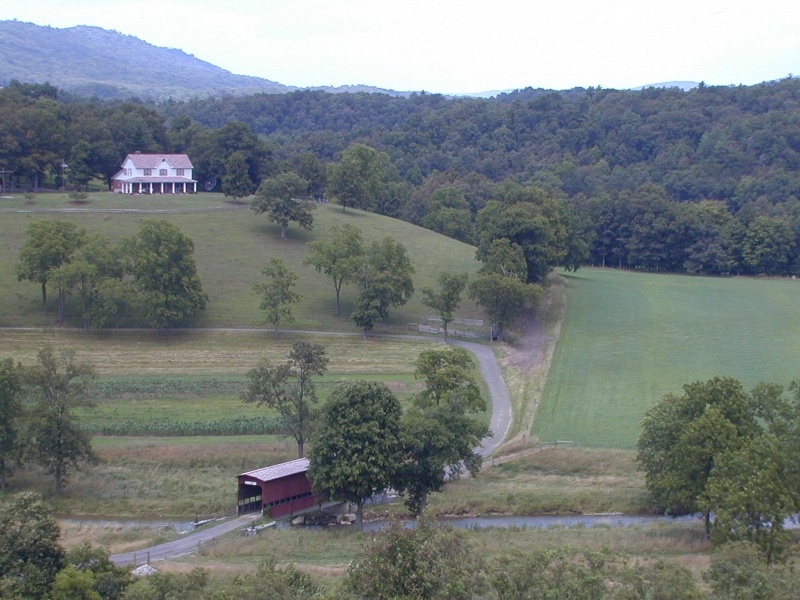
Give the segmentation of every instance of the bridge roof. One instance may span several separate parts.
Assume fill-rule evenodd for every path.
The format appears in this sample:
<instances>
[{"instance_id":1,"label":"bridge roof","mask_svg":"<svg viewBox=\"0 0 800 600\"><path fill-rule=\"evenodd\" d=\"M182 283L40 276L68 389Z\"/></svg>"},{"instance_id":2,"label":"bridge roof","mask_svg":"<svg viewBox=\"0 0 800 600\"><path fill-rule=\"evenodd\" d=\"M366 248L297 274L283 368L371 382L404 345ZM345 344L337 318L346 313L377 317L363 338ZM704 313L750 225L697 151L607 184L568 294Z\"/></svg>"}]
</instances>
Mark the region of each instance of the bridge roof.
<instances>
[{"instance_id":1,"label":"bridge roof","mask_svg":"<svg viewBox=\"0 0 800 600\"><path fill-rule=\"evenodd\" d=\"M263 482L271 481L300 473L304 473L308 470L309 462L308 458L300 458L292 461L281 463L240 474L238 477L248 477Z\"/></svg>"}]
</instances>

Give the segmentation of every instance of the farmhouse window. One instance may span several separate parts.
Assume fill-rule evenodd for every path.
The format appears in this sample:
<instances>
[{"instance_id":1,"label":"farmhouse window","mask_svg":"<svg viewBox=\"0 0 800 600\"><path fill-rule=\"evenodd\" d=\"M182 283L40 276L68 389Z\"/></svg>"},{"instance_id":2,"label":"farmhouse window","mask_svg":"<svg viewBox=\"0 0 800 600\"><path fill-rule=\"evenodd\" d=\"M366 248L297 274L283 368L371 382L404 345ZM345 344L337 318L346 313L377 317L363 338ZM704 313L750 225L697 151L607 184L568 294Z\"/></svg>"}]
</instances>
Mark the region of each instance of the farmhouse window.
<instances>
[{"instance_id":1,"label":"farmhouse window","mask_svg":"<svg viewBox=\"0 0 800 600\"><path fill-rule=\"evenodd\" d=\"M159 176L167 176L168 172L167 169L160 169L159 172Z\"/></svg>"},{"instance_id":2,"label":"farmhouse window","mask_svg":"<svg viewBox=\"0 0 800 600\"><path fill-rule=\"evenodd\" d=\"M144 176L151 176L152 174L152 170L150 169L144 169Z\"/></svg>"},{"instance_id":3,"label":"farmhouse window","mask_svg":"<svg viewBox=\"0 0 800 600\"><path fill-rule=\"evenodd\" d=\"M184 176L184 169L177 169L176 171L176 175L179 176Z\"/></svg>"}]
</instances>

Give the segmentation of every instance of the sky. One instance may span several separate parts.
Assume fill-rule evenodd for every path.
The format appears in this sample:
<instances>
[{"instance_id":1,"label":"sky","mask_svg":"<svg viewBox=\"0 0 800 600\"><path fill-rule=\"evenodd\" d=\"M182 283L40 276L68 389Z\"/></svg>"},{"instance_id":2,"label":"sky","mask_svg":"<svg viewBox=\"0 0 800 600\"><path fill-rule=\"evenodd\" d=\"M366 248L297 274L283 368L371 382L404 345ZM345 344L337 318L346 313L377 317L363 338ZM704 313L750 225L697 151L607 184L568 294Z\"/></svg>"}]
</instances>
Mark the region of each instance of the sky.
<instances>
[{"instance_id":1,"label":"sky","mask_svg":"<svg viewBox=\"0 0 800 600\"><path fill-rule=\"evenodd\" d=\"M154 45L178 49L237 74L256 76L296 87L355 85L369 85L394 90L454 94L509 90L528 87L554 89L596 86L621 89L671 81L702 81L710 85L753 84L800 74L800 0L411 0L167 0L160 2L136 2L129 0L1 0L0 20L12 19L60 28L89 24L134 36Z\"/></svg>"}]
</instances>

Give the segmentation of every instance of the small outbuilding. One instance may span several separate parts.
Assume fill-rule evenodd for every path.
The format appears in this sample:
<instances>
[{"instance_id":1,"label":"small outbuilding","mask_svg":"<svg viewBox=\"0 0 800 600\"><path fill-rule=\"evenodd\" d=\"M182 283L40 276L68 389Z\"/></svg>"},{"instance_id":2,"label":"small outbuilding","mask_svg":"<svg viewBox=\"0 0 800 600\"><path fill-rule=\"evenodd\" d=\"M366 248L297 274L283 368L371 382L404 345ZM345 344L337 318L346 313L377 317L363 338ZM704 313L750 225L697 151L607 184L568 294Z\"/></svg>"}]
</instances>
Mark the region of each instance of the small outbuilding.
<instances>
[{"instance_id":1,"label":"small outbuilding","mask_svg":"<svg viewBox=\"0 0 800 600\"><path fill-rule=\"evenodd\" d=\"M304 458L294 460L251 471L238 475L238 513L242 514L250 512L261 511L273 518L287 516L320 505L323 501L322 496L313 492L307 476L309 460Z\"/></svg>"}]
</instances>

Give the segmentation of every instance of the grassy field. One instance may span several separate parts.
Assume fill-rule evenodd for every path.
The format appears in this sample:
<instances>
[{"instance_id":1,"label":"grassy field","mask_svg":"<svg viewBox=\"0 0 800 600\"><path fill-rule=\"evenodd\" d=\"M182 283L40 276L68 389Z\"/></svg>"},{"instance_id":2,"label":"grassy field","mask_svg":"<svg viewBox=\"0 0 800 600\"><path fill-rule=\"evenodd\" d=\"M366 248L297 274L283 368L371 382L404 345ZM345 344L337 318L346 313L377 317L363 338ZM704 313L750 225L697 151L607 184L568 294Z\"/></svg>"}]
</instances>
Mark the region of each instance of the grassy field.
<instances>
[{"instance_id":1,"label":"grassy field","mask_svg":"<svg viewBox=\"0 0 800 600\"><path fill-rule=\"evenodd\" d=\"M330 204L317 205L314 229L310 232L291 225L285 239L281 239L279 228L253 212L244 204L234 209L219 193L171 197L125 196L109 193L96 193L75 212L46 212L71 207L60 194L39 196L33 205L27 206L22 199L0 200L0 207L33 212L3 212L0 233L0 326L48 326L53 320L42 315L39 284L16 281L15 266L28 224L35 219L58 219L72 221L89 231L99 231L118 241L137 232L144 218L165 219L175 224L194 241L195 255L202 284L210 299L208 307L192 324L197 327L241 326L252 327L263 323L258 297L251 287L262 278L261 271L271 257L280 257L299 278L296 290L304 299L293 309L297 328L327 331L357 331L348 317L355 299L355 289L345 287L342 294L342 317L335 318L335 292L331 281L302 264L307 254L307 243L323 237L337 224L350 223L361 229L367 242L389 235L405 245L416 271L414 282L416 289L434 286L437 275L443 271L476 273L479 265L475 260L473 247L398 220L352 209L342 212L341 208ZM392 310L390 321L376 329L407 330L409 323L418 323L433 312L421 304L421 294L417 293L405 306ZM482 318L482 312L466 298L456 316L464 318ZM166 207L189 212L171 213L101 212L110 208L130 208L151 211ZM191 212L193 208L215 208L222 209ZM142 324L127 321L125 326Z\"/></svg>"},{"instance_id":2,"label":"grassy field","mask_svg":"<svg viewBox=\"0 0 800 600\"><path fill-rule=\"evenodd\" d=\"M730 376L741 380L748 390L763 380L786 385L800 375L800 344L800 281L739 278L711 278L647 274L594 269L585 269L565 276L568 287L568 309L533 430L541 441L568 440L584 446L620 448L632 448L639 434L639 423L646 409L667 393L680 393L683 384L716 376Z\"/></svg>"},{"instance_id":3,"label":"grassy field","mask_svg":"<svg viewBox=\"0 0 800 600\"><path fill-rule=\"evenodd\" d=\"M145 331L104 331L87 334L75 331L1 330L0 339L1 356L12 356L24 365L32 363L39 348L46 344L75 350L79 358L96 364L99 383L121 383L111 395L98 394L95 407L77 411L83 424L93 430L112 425L181 422L211 422L234 418L250 418L271 414L268 409L244 403L233 393L211 395L193 391L192 382L207 382L240 388L246 372L263 357L282 362L295 341L302 339L325 345L330 361L327 374L319 381L319 394L322 402L337 381L361 378L385 382L406 406L423 385L413 377L415 362L421 351L438 346L426 340L364 339L359 335L310 335L245 332L178 331L164 336ZM52 494L52 479L31 465L14 476L11 492L20 489L33 489L44 493L58 513L126 517L181 517L228 512L235 506L235 474L297 457L293 439L273 436L220 436L212 437L94 437L93 444L103 460L101 465L75 474L63 495L57 497ZM179 393L149 397L147 387L172 383ZM127 387L146 390L144 394L124 392ZM481 416L488 421L490 410Z\"/></svg>"},{"instance_id":4,"label":"grassy field","mask_svg":"<svg viewBox=\"0 0 800 600\"><path fill-rule=\"evenodd\" d=\"M283 334L276 338L272 332L178 331L160 335L145 331L98 331L87 334L77 331L39 330L0 330L0 356L11 356L24 364L34 362L39 349L47 343L58 349L73 349L80 359L94 364L100 378L132 377L243 376L263 358L276 361L284 361L294 342L301 339L324 345L329 358L328 373L335 376L356 375L408 375L414 372L414 362L421 351L437 346L426 340L392 340L372 338L365 340L359 335L344 336L332 335L297 335Z\"/></svg>"},{"instance_id":5,"label":"grassy field","mask_svg":"<svg viewBox=\"0 0 800 600\"><path fill-rule=\"evenodd\" d=\"M680 392L681 384L718 375L737 376L749 387L761 381L789 382L800 357L800 286L791 280L711 279L587 269L560 277L543 307L545 363L532 370L498 348L514 405L515 420L505 455L489 461L480 477L457 480L430 498L429 511L435 515L637 512L649 511L649 498L632 452L643 412L666 392ZM135 233L143 217L167 218L194 239L199 271L212 303L196 324L200 327L256 328L261 320L252 286L269 257L280 256L300 277L301 304L295 309L299 329L357 333L347 317L334 318L334 291L330 282L302 265L307 244L341 222L359 225L368 240L391 235L406 245L417 269L416 288L430 286L441 270L477 270L473 248L398 221L327 205L318 207L314 232L290 229L288 240L280 240L278 229L242 206L235 208L214 194L169 199L179 209L222 207L218 210L170 214L46 213L69 204L56 193L28 205L20 199L0 201L0 207L38 212L0 212L0 326L47 327L53 317L42 317L38 286L15 280L14 267L27 223L37 218L64 218L118 240ZM319 389L323 398L333 381L360 377L384 381L405 401L420 388L412 374L418 353L431 347L431 341L364 339L357 335L274 334L268 331L185 330L160 335L147 331L104 330L89 332L46 329L0 330L0 354L29 365L44 344L71 349L96 366L101 382L148 387L167 382L184 392L158 395L115 393L98 397L98 409L82 412L81 419L95 427L124 421L203 420L263 414L265 409L243 404L234 392L190 393L193 384L235 388L262 357L281 362L297 338L324 344L332 361ZM94 437L93 444L103 463L74 475L62 496L52 494L52 480L33 467L16 473L11 490L40 490L57 513L72 517L187 519L229 513L235 506L235 474L296 457L292 438L244 436ZM647 560L659 557L681 563L697 573L707 566L710 547L699 524L620 529L493 530L470 533L489 557L504 550L535 545L607 548ZM281 562L292 562L332 580L342 575L367 538L351 530L275 530L256 538L226 537L196 556L165 563L165 569L182 570L201 565L218 573L251 571L262 555L279 551ZM170 534L150 529L65 524L62 539L69 547L86 539L118 552L144 547ZM108 209L133 201L140 210L158 210L162 198L95 194L83 208ZM386 330L402 332L429 313L416 297L395 312ZM535 440L573 440L573 446L533 449ZM372 509L372 516L398 516L405 510L400 504ZM482 316L467 301L458 316ZM353 305L353 290L344 290L343 313Z\"/></svg>"}]
</instances>

